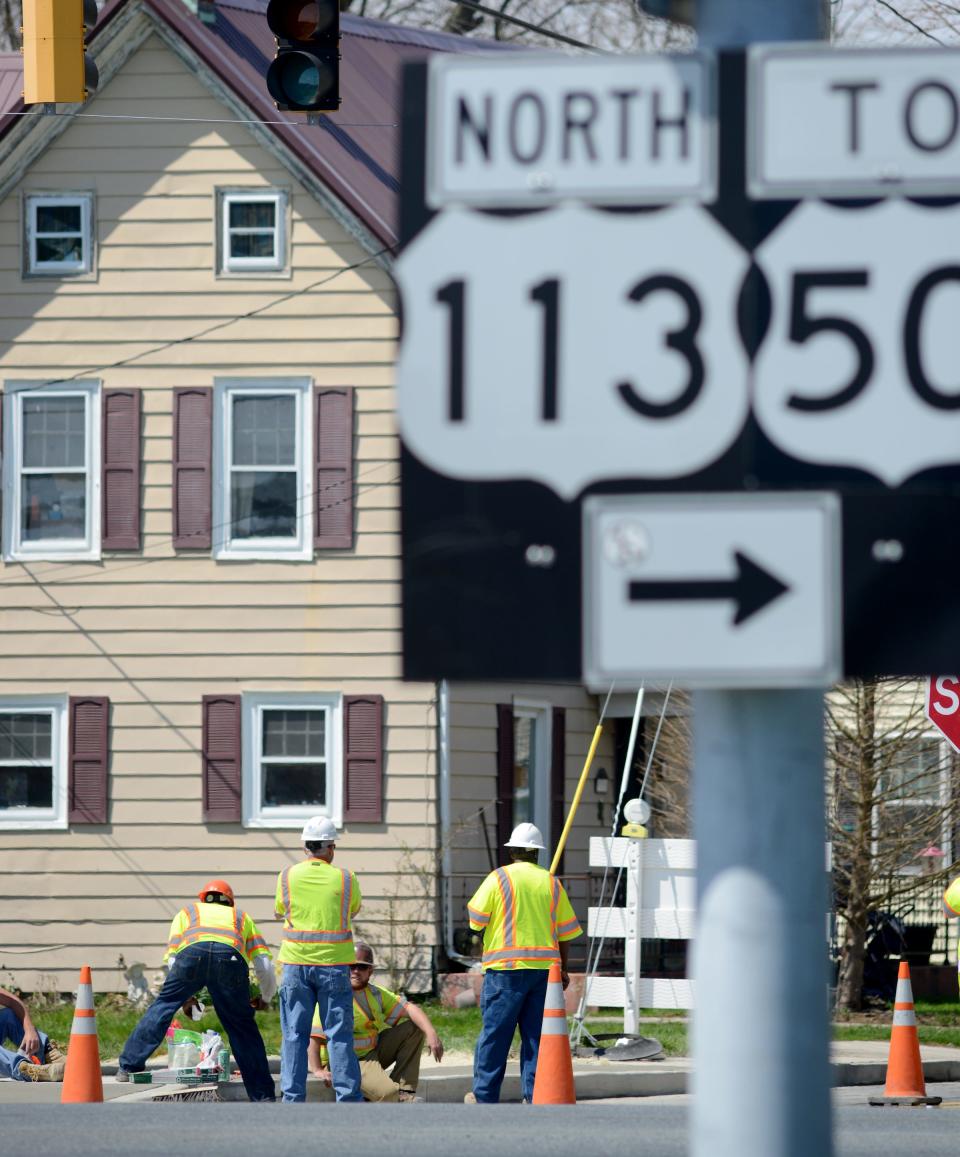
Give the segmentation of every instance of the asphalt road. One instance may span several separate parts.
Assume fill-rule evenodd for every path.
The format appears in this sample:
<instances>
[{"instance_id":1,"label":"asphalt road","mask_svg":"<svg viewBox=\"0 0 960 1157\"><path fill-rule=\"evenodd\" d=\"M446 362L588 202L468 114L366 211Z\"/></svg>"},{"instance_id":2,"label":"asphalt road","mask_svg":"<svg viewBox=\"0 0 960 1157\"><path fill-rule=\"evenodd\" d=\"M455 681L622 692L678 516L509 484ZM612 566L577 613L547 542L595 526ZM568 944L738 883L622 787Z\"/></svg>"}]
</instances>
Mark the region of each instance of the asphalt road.
<instances>
[{"instance_id":1,"label":"asphalt road","mask_svg":"<svg viewBox=\"0 0 960 1157\"><path fill-rule=\"evenodd\" d=\"M638 1152L664 1157L687 1157L687 1097L630 1099L612 1103L536 1108L512 1105L489 1108L455 1105L342 1106L314 1105L123 1104L59 1106L4 1105L2 1120L3 1153L60 1153L75 1157L175 1157L179 1152L221 1157L339 1149L356 1157L482 1157L500 1153L538 1157L583 1157L584 1153L615 1157L635 1157ZM960 1149L960 1085L935 1085L927 1089L944 1097L948 1106L938 1109L869 1108L864 1103L871 1089L844 1089L835 1093L835 1157L940 1157Z\"/></svg>"}]
</instances>

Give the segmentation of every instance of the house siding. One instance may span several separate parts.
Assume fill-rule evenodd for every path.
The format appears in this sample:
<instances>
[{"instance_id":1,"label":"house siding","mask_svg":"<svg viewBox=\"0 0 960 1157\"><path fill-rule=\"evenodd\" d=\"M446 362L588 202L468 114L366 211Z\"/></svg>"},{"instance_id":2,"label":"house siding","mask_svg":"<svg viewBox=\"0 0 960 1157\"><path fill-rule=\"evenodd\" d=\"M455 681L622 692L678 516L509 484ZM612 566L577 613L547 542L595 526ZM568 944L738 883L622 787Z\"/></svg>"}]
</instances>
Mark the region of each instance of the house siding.
<instances>
[{"instance_id":1,"label":"house siding","mask_svg":"<svg viewBox=\"0 0 960 1157\"><path fill-rule=\"evenodd\" d=\"M384 821L346 825L336 862L358 872L365 901L358 923L374 941L387 924L392 952L406 960L406 984L413 992L428 989L435 930L436 762L435 687L401 682L397 436L394 418L395 299L389 279L359 245L154 35L84 109L92 113L193 118L190 124L77 119L36 161L0 206L0 379L99 378L104 387L142 390L141 551L104 555L101 562L0 563L0 695L46 692L108 696L111 703L108 823L61 831L0 831L0 974L23 989L72 990L80 965L91 964L97 990L126 989L119 960L159 967L170 919L210 876L226 877L274 949L280 940L272 908L276 873L301 857L298 830L243 829L239 824L205 824L201 817L201 703L203 695L282 690L384 695ZM313 562L215 562L207 552L179 553L173 546L171 471L173 388L212 385L216 376L310 376L317 386L352 386L356 402L356 542L350 551L318 551ZM218 277L215 272L215 187L283 187L291 201L291 277ZM96 267L92 275L68 280L20 277L21 193L85 189L95 193Z\"/></svg>"}]
</instances>

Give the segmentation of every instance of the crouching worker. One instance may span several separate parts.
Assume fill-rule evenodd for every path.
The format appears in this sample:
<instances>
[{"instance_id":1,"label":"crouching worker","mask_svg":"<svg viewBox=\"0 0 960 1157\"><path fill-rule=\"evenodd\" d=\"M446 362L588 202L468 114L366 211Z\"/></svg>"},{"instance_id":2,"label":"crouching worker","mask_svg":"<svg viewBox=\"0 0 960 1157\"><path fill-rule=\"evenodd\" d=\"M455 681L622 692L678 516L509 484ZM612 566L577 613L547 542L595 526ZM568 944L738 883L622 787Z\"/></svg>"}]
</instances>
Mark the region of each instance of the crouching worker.
<instances>
[{"instance_id":1,"label":"crouching worker","mask_svg":"<svg viewBox=\"0 0 960 1157\"><path fill-rule=\"evenodd\" d=\"M373 1102L406 1102L420 1100L415 1095L418 1082L421 1055L424 1043L438 1063L443 1055L443 1044L424 1011L404 998L371 982L374 965L372 949L364 941L356 940L355 945L355 962L349 965L353 1002L354 1026L354 1045L361 1071L361 1092L365 1100ZM330 1086L331 1077L321 1021L317 1012L314 1018L308 1054L308 1069Z\"/></svg>"},{"instance_id":2,"label":"crouching worker","mask_svg":"<svg viewBox=\"0 0 960 1157\"><path fill-rule=\"evenodd\" d=\"M216 1013L226 1031L250 1101L275 1101L275 1088L269 1069L264 1044L255 1020L254 1007L263 1008L277 990L270 952L251 917L235 906L233 889L224 880L212 880L197 893L200 902L181 909L171 923L166 959L173 962L159 994L130 1035L119 1058L118 1081L129 1081L129 1074L143 1070L147 1059L163 1041L171 1020L180 1006L190 1003L201 989L208 988ZM253 964L262 995L253 1002L249 995L249 964Z\"/></svg>"},{"instance_id":3,"label":"crouching worker","mask_svg":"<svg viewBox=\"0 0 960 1157\"><path fill-rule=\"evenodd\" d=\"M11 992L0 987L0 1076L22 1081L42 1081L59 1082L63 1080L66 1058L59 1045L36 1028L33 1023L26 1003ZM3 1047L10 1042L15 1048Z\"/></svg>"}]
</instances>

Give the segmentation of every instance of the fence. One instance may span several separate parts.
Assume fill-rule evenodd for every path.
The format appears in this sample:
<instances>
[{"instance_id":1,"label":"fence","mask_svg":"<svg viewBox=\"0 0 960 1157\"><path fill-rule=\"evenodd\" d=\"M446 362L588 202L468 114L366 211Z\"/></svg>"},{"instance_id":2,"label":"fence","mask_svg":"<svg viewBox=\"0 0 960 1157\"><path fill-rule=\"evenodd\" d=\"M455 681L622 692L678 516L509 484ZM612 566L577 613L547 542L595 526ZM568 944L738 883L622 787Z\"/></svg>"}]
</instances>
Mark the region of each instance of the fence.
<instances>
[{"instance_id":1,"label":"fence","mask_svg":"<svg viewBox=\"0 0 960 1157\"><path fill-rule=\"evenodd\" d=\"M688 978L645 977L641 975L641 950L643 939L669 939L689 941L693 937L696 897L696 859L694 840L590 838L589 866L607 869L607 896L616 896L615 882L622 871L626 878L626 906L588 908L588 930L591 937L624 940L624 976L588 976L586 1003L595 1006L624 1008L624 1032L637 1033L641 1008L688 1009L693 1007L693 984Z\"/></svg>"}]
</instances>

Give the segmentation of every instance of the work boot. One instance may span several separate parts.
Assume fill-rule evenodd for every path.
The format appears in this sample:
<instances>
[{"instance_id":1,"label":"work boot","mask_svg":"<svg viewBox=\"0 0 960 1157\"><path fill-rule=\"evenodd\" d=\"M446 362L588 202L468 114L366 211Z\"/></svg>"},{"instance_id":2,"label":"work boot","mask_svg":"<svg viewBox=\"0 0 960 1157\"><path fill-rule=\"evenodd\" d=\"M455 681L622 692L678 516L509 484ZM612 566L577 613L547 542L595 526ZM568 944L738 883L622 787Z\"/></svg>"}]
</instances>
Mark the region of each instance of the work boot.
<instances>
[{"instance_id":1,"label":"work boot","mask_svg":"<svg viewBox=\"0 0 960 1157\"><path fill-rule=\"evenodd\" d=\"M44 1058L44 1063L53 1063L62 1061L66 1062L66 1055L59 1043L52 1038L48 1038Z\"/></svg>"},{"instance_id":2,"label":"work boot","mask_svg":"<svg viewBox=\"0 0 960 1157\"><path fill-rule=\"evenodd\" d=\"M20 1073L28 1080L34 1082L63 1082L65 1067L65 1062L59 1061L54 1063L42 1064L24 1063L20 1065Z\"/></svg>"},{"instance_id":3,"label":"work boot","mask_svg":"<svg viewBox=\"0 0 960 1157\"><path fill-rule=\"evenodd\" d=\"M398 1094L398 1102L403 1103L423 1103L423 1098L416 1095L414 1091L401 1089Z\"/></svg>"},{"instance_id":4,"label":"work boot","mask_svg":"<svg viewBox=\"0 0 960 1157\"><path fill-rule=\"evenodd\" d=\"M463 1099L464 1103L469 1104L477 1104L477 1100L475 1094L471 1091L464 1095Z\"/></svg>"}]
</instances>

